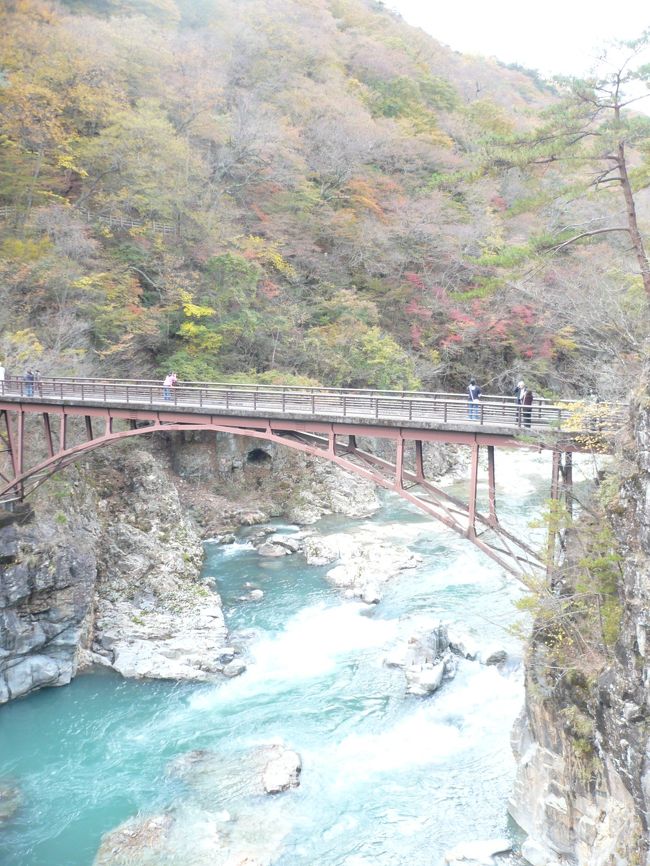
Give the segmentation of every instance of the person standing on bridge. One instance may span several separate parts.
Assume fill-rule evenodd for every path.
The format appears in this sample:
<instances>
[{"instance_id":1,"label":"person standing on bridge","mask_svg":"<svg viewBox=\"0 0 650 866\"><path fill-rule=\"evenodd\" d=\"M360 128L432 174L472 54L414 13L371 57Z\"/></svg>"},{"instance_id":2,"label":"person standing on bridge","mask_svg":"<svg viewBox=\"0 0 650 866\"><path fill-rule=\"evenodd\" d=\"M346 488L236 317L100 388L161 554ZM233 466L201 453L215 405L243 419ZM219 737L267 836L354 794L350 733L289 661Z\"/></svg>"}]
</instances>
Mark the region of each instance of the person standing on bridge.
<instances>
[{"instance_id":1,"label":"person standing on bridge","mask_svg":"<svg viewBox=\"0 0 650 866\"><path fill-rule=\"evenodd\" d=\"M526 427L531 427L532 414L533 392L524 386L523 390L520 394L520 402L523 407L522 416L523 414L523 425Z\"/></svg>"},{"instance_id":2,"label":"person standing on bridge","mask_svg":"<svg viewBox=\"0 0 650 866\"><path fill-rule=\"evenodd\" d=\"M522 395L526 390L524 381L520 380L517 384L513 392L516 399L517 404L522 404L522 398L521 400Z\"/></svg>"},{"instance_id":3,"label":"person standing on bridge","mask_svg":"<svg viewBox=\"0 0 650 866\"><path fill-rule=\"evenodd\" d=\"M29 397L33 396L34 390L34 374L32 370L28 369L25 374L25 395Z\"/></svg>"},{"instance_id":4,"label":"person standing on bridge","mask_svg":"<svg viewBox=\"0 0 650 866\"><path fill-rule=\"evenodd\" d=\"M481 394L481 390L474 378L472 378L468 387L468 395L469 399L468 414L470 420L479 420L479 399Z\"/></svg>"},{"instance_id":5,"label":"person standing on bridge","mask_svg":"<svg viewBox=\"0 0 650 866\"><path fill-rule=\"evenodd\" d=\"M163 382L163 399L167 401L172 400L172 388L176 385L177 381L177 377L175 372L170 372L165 378Z\"/></svg>"}]
</instances>

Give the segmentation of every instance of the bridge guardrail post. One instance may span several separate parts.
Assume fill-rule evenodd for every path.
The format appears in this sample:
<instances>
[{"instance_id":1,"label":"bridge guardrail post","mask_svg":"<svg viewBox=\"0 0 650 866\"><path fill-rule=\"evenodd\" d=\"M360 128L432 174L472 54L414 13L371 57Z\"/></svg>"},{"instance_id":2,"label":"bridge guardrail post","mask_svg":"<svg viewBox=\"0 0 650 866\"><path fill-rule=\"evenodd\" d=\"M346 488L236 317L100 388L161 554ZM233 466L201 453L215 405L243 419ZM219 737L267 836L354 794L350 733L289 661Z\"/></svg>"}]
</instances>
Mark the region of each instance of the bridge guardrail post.
<instances>
[{"instance_id":1,"label":"bridge guardrail post","mask_svg":"<svg viewBox=\"0 0 650 866\"><path fill-rule=\"evenodd\" d=\"M342 408L343 416L346 417L347 415L347 401L346 396L347 395L343 394L342 399Z\"/></svg>"},{"instance_id":2,"label":"bridge guardrail post","mask_svg":"<svg viewBox=\"0 0 650 866\"><path fill-rule=\"evenodd\" d=\"M448 420L448 404L446 400L445 400L443 406L444 404L443 418L443 422L446 424Z\"/></svg>"}]
</instances>

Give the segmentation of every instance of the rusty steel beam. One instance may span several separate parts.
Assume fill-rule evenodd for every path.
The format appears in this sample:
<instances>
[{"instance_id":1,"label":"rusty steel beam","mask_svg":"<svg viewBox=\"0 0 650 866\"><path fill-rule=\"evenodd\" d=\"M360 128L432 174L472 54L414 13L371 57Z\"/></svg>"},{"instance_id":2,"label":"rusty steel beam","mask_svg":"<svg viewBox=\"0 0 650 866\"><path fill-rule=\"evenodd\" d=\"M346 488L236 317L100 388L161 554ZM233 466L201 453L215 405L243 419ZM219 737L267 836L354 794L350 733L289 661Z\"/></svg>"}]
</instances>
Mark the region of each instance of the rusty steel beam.
<instances>
[{"instance_id":1,"label":"rusty steel beam","mask_svg":"<svg viewBox=\"0 0 650 866\"><path fill-rule=\"evenodd\" d=\"M492 444L487 446L488 464L488 497L489 519L490 525L494 527L498 526L498 521L496 511L496 498L495 475L495 448Z\"/></svg>"},{"instance_id":2,"label":"rusty steel beam","mask_svg":"<svg viewBox=\"0 0 650 866\"><path fill-rule=\"evenodd\" d=\"M423 443L421 439L415 440L415 455L416 477L417 481L421 482L425 480L425 475L423 455Z\"/></svg>"},{"instance_id":3,"label":"rusty steel beam","mask_svg":"<svg viewBox=\"0 0 650 866\"><path fill-rule=\"evenodd\" d=\"M50 476L90 451L124 438L156 432L215 431L276 442L311 455L324 457L345 469L387 489L395 490L400 496L463 537L467 538L504 568L514 574L520 574L522 568L535 566L535 554L497 524L493 496L488 517L478 513L477 494L480 443L493 438L473 434L466 440L472 449L472 463L469 505L429 483L424 478L423 441L439 441L439 431L431 431L431 438L427 437L427 431L380 427L354 426L310 421L285 423L273 419L241 418L178 412L113 409L109 407L91 411L69 411L69 407L47 407L60 417L60 433L56 454L54 440L48 440L48 457L27 470L24 465L25 417L32 412L25 404L18 409L15 404L11 407L18 417L19 441L22 447L11 451L15 457L14 476L0 490L0 499L24 495L25 484L30 484L27 493L31 493ZM396 460L392 463L358 449L356 436L361 432L393 439L396 444ZM67 435L68 416L84 414L87 441L68 448ZM415 472L405 470L404 449L407 441L413 441L415 450ZM489 487L494 488L494 445L488 445ZM419 485L425 495L416 495L405 488L406 481ZM104 419L104 429L100 435L95 432L91 418ZM487 541L485 533L489 530L495 532L503 547ZM123 420L131 424L130 429L115 430L114 420ZM12 440L10 412L4 411L10 446ZM340 433L348 436L347 444L340 443L337 438ZM508 437L495 437L500 446L506 444ZM146 427L134 426L138 421L148 423ZM485 527L481 533L476 530L479 523Z\"/></svg>"},{"instance_id":4,"label":"rusty steel beam","mask_svg":"<svg viewBox=\"0 0 650 866\"><path fill-rule=\"evenodd\" d=\"M65 452L67 448L67 416L65 412L62 412L60 416L59 444L59 452Z\"/></svg>"},{"instance_id":5,"label":"rusty steel beam","mask_svg":"<svg viewBox=\"0 0 650 866\"><path fill-rule=\"evenodd\" d=\"M476 525L477 503L479 453L479 444L474 444L472 448L471 457L470 483L469 494L469 504L468 511L469 523L467 533L469 538L473 540L476 538Z\"/></svg>"},{"instance_id":6,"label":"rusty steel beam","mask_svg":"<svg viewBox=\"0 0 650 866\"><path fill-rule=\"evenodd\" d=\"M49 457L53 457L55 452L54 451L54 445L49 414L44 411L43 416L45 438L47 450Z\"/></svg>"},{"instance_id":7,"label":"rusty steel beam","mask_svg":"<svg viewBox=\"0 0 650 866\"><path fill-rule=\"evenodd\" d=\"M402 491L404 487L404 479L403 475L404 471L404 440L400 437L396 443L395 477L395 490Z\"/></svg>"}]
</instances>

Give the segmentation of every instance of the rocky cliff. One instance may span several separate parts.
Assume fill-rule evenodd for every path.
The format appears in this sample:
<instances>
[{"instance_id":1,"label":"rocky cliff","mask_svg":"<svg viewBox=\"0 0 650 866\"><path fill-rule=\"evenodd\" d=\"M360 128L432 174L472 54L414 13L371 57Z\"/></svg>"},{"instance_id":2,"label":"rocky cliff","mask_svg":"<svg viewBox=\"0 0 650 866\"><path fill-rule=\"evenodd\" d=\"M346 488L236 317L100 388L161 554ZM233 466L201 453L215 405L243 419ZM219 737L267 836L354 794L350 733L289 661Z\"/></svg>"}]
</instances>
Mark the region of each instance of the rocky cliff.
<instances>
[{"instance_id":1,"label":"rocky cliff","mask_svg":"<svg viewBox=\"0 0 650 866\"><path fill-rule=\"evenodd\" d=\"M590 509L568 544L566 563L556 591L555 616L553 620L538 613L528 657L526 706L512 737L518 761L518 775L510 807L511 815L529 835L522 852L533 865L569 863L581 866L629 866L648 863L648 799L650 792L648 702L649 697L650 523L650 411L646 405L635 406L632 425Z\"/></svg>"},{"instance_id":2,"label":"rocky cliff","mask_svg":"<svg viewBox=\"0 0 650 866\"><path fill-rule=\"evenodd\" d=\"M339 513L354 517L367 516L380 506L373 484L348 475L333 464L254 439L224 435L178 434L145 445L127 442L95 455L49 480L34 498L29 520L0 527L0 704L46 685L65 685L78 671L100 663L126 676L204 680L220 674L235 675L244 668L234 648L229 645L219 596L212 584L201 579L202 538L230 534L241 526L265 522L279 516L307 525L325 514ZM453 461L446 450L426 454L430 474L447 469Z\"/></svg>"}]
</instances>

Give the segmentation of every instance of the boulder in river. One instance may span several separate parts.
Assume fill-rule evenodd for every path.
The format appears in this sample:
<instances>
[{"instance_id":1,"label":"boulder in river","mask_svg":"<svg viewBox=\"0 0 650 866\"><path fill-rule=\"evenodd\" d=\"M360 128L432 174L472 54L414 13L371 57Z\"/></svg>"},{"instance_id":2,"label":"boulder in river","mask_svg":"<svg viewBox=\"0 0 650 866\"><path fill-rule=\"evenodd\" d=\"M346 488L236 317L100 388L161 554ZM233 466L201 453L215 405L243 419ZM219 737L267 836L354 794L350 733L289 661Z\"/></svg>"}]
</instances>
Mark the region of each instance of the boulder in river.
<instances>
[{"instance_id":1,"label":"boulder in river","mask_svg":"<svg viewBox=\"0 0 650 866\"><path fill-rule=\"evenodd\" d=\"M452 652L457 655L468 660L476 660L479 650L476 642L472 636L457 628L449 629L449 646Z\"/></svg>"},{"instance_id":2,"label":"boulder in river","mask_svg":"<svg viewBox=\"0 0 650 866\"><path fill-rule=\"evenodd\" d=\"M243 526L252 526L265 523L269 518L268 514L260 510L242 510L236 514L239 524Z\"/></svg>"},{"instance_id":3,"label":"boulder in river","mask_svg":"<svg viewBox=\"0 0 650 866\"><path fill-rule=\"evenodd\" d=\"M302 768L302 762L299 754L280 745L272 746L270 758L263 772L263 785L266 792L270 794L278 793L300 785L299 779Z\"/></svg>"},{"instance_id":4,"label":"boulder in river","mask_svg":"<svg viewBox=\"0 0 650 866\"><path fill-rule=\"evenodd\" d=\"M12 818L18 810L22 802L22 798L20 790L15 784L5 781L0 781L0 827Z\"/></svg>"},{"instance_id":5,"label":"boulder in river","mask_svg":"<svg viewBox=\"0 0 650 866\"><path fill-rule=\"evenodd\" d=\"M257 551L260 556L271 557L279 557L288 555L292 552L286 545L271 541L267 541L257 548Z\"/></svg>"},{"instance_id":6,"label":"boulder in river","mask_svg":"<svg viewBox=\"0 0 650 866\"><path fill-rule=\"evenodd\" d=\"M504 649L497 647L498 648L492 647L479 652L478 658L481 663L488 666L501 666L508 660L508 654Z\"/></svg>"},{"instance_id":7,"label":"boulder in river","mask_svg":"<svg viewBox=\"0 0 650 866\"><path fill-rule=\"evenodd\" d=\"M445 663L442 661L436 664L427 663L420 665L416 665L410 666L405 669L405 673L407 682L407 693L419 696L428 695L438 690L442 683L445 672Z\"/></svg>"},{"instance_id":8,"label":"boulder in river","mask_svg":"<svg viewBox=\"0 0 650 866\"><path fill-rule=\"evenodd\" d=\"M506 853L512 850L512 843L506 839L490 839L488 840L462 843L444 855L445 862L451 866L491 866L495 863L494 856L498 854Z\"/></svg>"},{"instance_id":9,"label":"boulder in river","mask_svg":"<svg viewBox=\"0 0 650 866\"><path fill-rule=\"evenodd\" d=\"M312 535L304 540L304 551L308 564L320 565L338 561L336 565L327 572L326 577L329 582L343 590L347 597L359 598L367 603L374 604L381 600L381 587L402 570L416 567L422 560L420 556L413 553L404 546L379 540L374 533L363 530L352 535L345 533L337 533L327 536Z\"/></svg>"},{"instance_id":10,"label":"boulder in river","mask_svg":"<svg viewBox=\"0 0 650 866\"><path fill-rule=\"evenodd\" d=\"M457 669L457 663L450 650L447 626L440 622L436 627L421 629L404 643L393 648L384 659L384 664L388 667L397 667L404 671L407 684L407 694L423 696L433 693L441 686L444 679L453 677Z\"/></svg>"}]
</instances>

